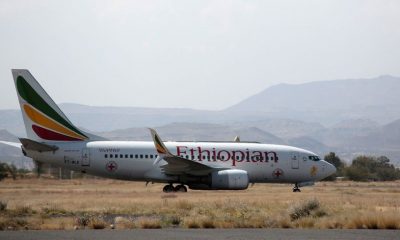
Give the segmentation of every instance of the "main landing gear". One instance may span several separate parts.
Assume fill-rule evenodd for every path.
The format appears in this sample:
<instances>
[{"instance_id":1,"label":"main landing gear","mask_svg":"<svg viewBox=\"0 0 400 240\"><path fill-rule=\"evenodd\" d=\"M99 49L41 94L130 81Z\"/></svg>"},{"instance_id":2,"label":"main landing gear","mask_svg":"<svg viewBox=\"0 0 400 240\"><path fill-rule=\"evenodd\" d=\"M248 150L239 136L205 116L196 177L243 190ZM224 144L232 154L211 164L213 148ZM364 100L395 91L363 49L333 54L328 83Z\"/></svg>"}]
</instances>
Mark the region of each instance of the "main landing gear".
<instances>
[{"instance_id":1,"label":"main landing gear","mask_svg":"<svg viewBox=\"0 0 400 240\"><path fill-rule=\"evenodd\" d=\"M297 183L295 183L295 186L293 188L293 192L301 192L300 188L299 188Z\"/></svg>"},{"instance_id":2,"label":"main landing gear","mask_svg":"<svg viewBox=\"0 0 400 240\"><path fill-rule=\"evenodd\" d=\"M165 193L178 192L187 192L187 187L185 185L181 184L174 187L172 184L168 184L170 185L165 185L163 189L164 194Z\"/></svg>"}]
</instances>

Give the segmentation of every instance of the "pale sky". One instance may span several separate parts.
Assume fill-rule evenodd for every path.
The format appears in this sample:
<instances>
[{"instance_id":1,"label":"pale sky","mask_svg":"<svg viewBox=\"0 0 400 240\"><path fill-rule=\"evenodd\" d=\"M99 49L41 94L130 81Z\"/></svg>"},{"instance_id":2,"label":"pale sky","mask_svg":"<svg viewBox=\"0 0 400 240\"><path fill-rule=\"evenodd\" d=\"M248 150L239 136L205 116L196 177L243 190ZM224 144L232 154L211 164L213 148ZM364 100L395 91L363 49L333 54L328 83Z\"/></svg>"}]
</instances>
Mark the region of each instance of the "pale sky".
<instances>
[{"instance_id":1,"label":"pale sky","mask_svg":"<svg viewBox=\"0 0 400 240\"><path fill-rule=\"evenodd\" d=\"M300 83L313 81L352 78L374 77L385 74L400 76L400 0L365 0L265 1L186 1L127 1L62 1L0 0L0 64L1 94L0 109L16 109L18 105L10 68L28 68L56 102L70 102L98 106L179 107L200 109L219 110L230 106L275 84L282 83Z\"/></svg>"}]
</instances>

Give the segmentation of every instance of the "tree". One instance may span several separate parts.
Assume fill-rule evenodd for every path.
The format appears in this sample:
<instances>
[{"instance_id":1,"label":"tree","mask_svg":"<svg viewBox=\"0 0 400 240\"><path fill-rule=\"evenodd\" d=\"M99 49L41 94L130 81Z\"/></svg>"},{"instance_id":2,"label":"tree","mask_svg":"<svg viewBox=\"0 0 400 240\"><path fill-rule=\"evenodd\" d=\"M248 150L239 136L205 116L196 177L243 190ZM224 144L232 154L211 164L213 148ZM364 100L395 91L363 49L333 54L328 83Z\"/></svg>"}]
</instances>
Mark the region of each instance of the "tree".
<instances>
[{"instance_id":1,"label":"tree","mask_svg":"<svg viewBox=\"0 0 400 240\"><path fill-rule=\"evenodd\" d=\"M400 170L395 168L391 163L390 165L390 159L385 156L381 156L377 158L370 156L357 156L353 161L351 166L346 169L345 173L347 177L351 180L358 181L366 181L370 180L379 181L389 181L393 180L400 179Z\"/></svg>"},{"instance_id":2,"label":"tree","mask_svg":"<svg viewBox=\"0 0 400 240\"><path fill-rule=\"evenodd\" d=\"M345 166L344 162L333 152L330 152L330 153L324 156L324 160L332 164L336 167L337 171L336 173L324 179L324 180L328 181L332 181L336 179L336 177L341 176L343 176L343 169Z\"/></svg>"},{"instance_id":3,"label":"tree","mask_svg":"<svg viewBox=\"0 0 400 240\"><path fill-rule=\"evenodd\" d=\"M8 176L8 165L5 163L0 163L0 181Z\"/></svg>"},{"instance_id":4,"label":"tree","mask_svg":"<svg viewBox=\"0 0 400 240\"><path fill-rule=\"evenodd\" d=\"M348 178L349 179L353 181L367 181L370 179L369 170L364 167L360 167L352 165L346 168L345 168L344 172L345 174Z\"/></svg>"},{"instance_id":5,"label":"tree","mask_svg":"<svg viewBox=\"0 0 400 240\"><path fill-rule=\"evenodd\" d=\"M343 161L333 152L328 153L330 154L325 155L324 160L332 164L338 169L340 169L344 167L345 165Z\"/></svg>"},{"instance_id":6,"label":"tree","mask_svg":"<svg viewBox=\"0 0 400 240\"><path fill-rule=\"evenodd\" d=\"M12 177L14 181L15 180L16 180L18 172L16 166L14 164L8 165L7 166L8 174L9 172Z\"/></svg>"}]
</instances>

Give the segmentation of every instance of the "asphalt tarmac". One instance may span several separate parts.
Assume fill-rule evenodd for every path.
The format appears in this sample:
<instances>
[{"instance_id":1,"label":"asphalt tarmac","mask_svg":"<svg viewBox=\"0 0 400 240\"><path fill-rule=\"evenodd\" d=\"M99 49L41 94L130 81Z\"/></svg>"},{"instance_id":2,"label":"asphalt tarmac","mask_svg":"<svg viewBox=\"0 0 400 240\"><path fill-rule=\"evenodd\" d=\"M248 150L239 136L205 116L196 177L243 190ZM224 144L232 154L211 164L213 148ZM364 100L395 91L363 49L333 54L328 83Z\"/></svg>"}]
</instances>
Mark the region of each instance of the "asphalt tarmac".
<instances>
[{"instance_id":1,"label":"asphalt tarmac","mask_svg":"<svg viewBox=\"0 0 400 240\"><path fill-rule=\"evenodd\" d=\"M148 240L155 239L159 240L170 239L200 240L207 239L225 239L234 240L243 239L247 240L252 239L294 239L298 240L321 239L360 239L364 240L387 239L400 239L400 230L316 230L312 229L308 230L302 229L159 229L155 230L145 229L136 229L132 230L86 230L66 231L62 230L50 231L34 231L30 230L24 231L0 231L0 240L13 239L13 240L26 239L39 239L43 240L66 239L94 239L98 240L123 239L129 239Z\"/></svg>"}]
</instances>

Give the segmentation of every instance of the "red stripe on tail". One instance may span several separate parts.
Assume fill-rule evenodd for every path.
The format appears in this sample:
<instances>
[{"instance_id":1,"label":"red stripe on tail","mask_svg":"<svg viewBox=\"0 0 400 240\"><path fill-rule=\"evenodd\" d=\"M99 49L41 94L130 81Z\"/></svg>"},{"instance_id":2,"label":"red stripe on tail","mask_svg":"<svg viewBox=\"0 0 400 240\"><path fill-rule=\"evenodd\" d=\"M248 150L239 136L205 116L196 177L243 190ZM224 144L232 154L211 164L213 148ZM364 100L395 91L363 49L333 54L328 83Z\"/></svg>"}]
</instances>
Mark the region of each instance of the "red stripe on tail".
<instances>
[{"instance_id":1,"label":"red stripe on tail","mask_svg":"<svg viewBox=\"0 0 400 240\"><path fill-rule=\"evenodd\" d=\"M32 125L32 128L33 130L40 138L48 140L61 141L81 141L83 140L67 136L50 130L40 127L36 125Z\"/></svg>"}]
</instances>

